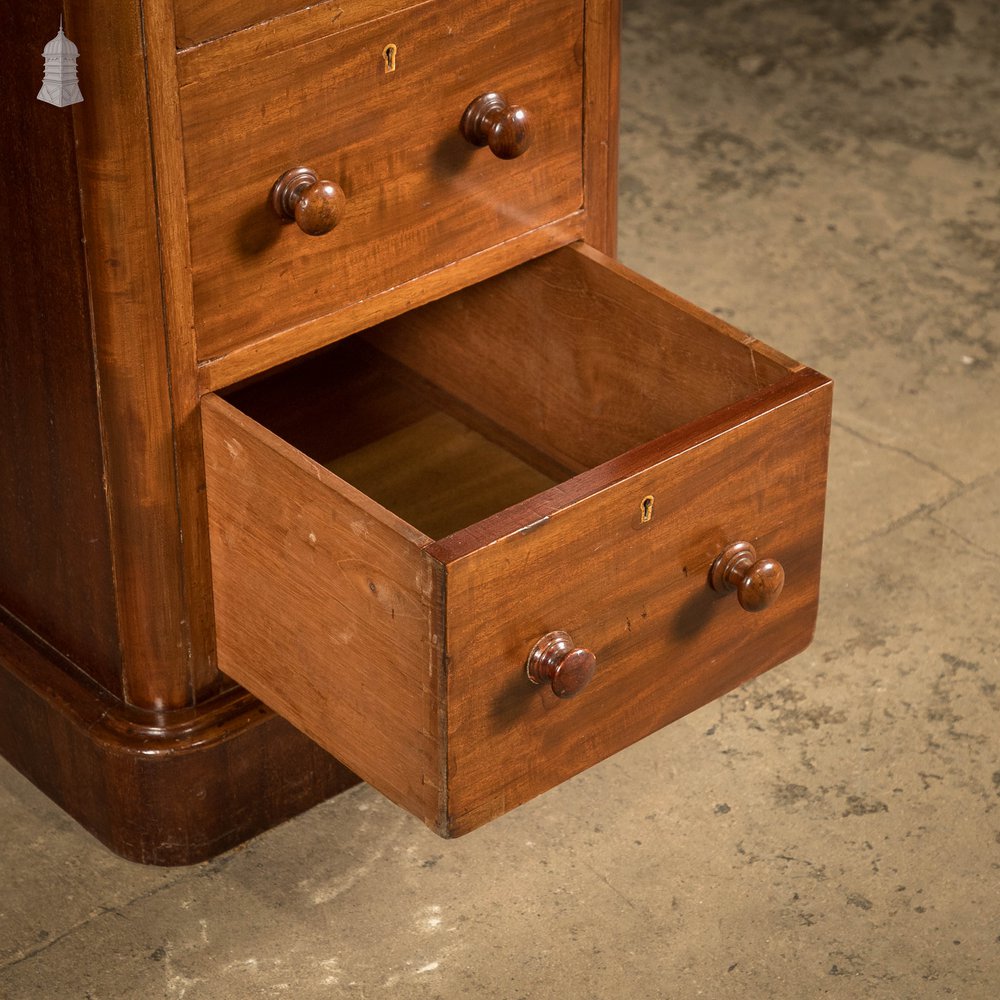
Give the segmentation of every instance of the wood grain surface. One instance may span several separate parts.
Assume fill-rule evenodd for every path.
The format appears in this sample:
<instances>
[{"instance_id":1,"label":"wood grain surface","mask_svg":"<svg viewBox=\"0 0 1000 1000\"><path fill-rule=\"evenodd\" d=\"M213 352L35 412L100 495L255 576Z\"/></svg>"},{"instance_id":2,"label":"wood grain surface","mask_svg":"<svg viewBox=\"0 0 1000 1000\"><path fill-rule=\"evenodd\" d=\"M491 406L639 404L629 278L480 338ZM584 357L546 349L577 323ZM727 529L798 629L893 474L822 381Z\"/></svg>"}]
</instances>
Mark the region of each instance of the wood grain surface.
<instances>
[{"instance_id":1,"label":"wood grain surface","mask_svg":"<svg viewBox=\"0 0 1000 1000\"><path fill-rule=\"evenodd\" d=\"M256 25L258 35L271 29L271 22L278 18L304 33L314 24L322 24L325 30L346 28L414 5L413 0L353 0L348 5L339 0L311 3L307 0L214 0L210 3L200 0L173 0L176 25L175 35L177 48L184 49Z\"/></svg>"},{"instance_id":2,"label":"wood grain surface","mask_svg":"<svg viewBox=\"0 0 1000 1000\"><path fill-rule=\"evenodd\" d=\"M113 52L114 57L87 63L85 102L72 107L85 238L107 487L110 501L119 634L123 653L122 686L128 703L152 709L186 706L192 698L190 617L186 603L182 533L178 504L178 483L156 197L148 118L147 75L140 10L73 0L66 5L66 30L83 52Z\"/></svg>"},{"instance_id":3,"label":"wood grain surface","mask_svg":"<svg viewBox=\"0 0 1000 1000\"><path fill-rule=\"evenodd\" d=\"M303 42L279 21L269 39L251 42L243 33L180 55L178 64L186 164L195 308L201 359L211 359L279 331L327 314L576 212L582 205L583 10L579 0L517 0L487 12L462 0L434 0L362 25ZM294 225L282 223L266 204L271 185L285 170L303 164L344 188L349 205L337 229L322 238L306 238ZM462 114L473 97L495 88L531 111L535 139L530 151L515 161L503 161L465 142L458 130ZM397 70L387 75L381 52L390 41L398 46Z\"/></svg>"},{"instance_id":4,"label":"wood grain surface","mask_svg":"<svg viewBox=\"0 0 1000 1000\"><path fill-rule=\"evenodd\" d=\"M439 410L362 448L346 453L328 463L326 467L433 539L442 538L551 487L554 481L457 419Z\"/></svg>"},{"instance_id":5,"label":"wood grain surface","mask_svg":"<svg viewBox=\"0 0 1000 1000\"><path fill-rule=\"evenodd\" d=\"M230 394L228 399L243 412L432 538L442 537L539 492L574 473L556 465L531 445L514 436L357 337L337 343L326 351Z\"/></svg>"},{"instance_id":6,"label":"wood grain surface","mask_svg":"<svg viewBox=\"0 0 1000 1000\"><path fill-rule=\"evenodd\" d=\"M587 244L614 258L617 247L621 27L622 17L621 0L585 0L584 135L584 184L586 215L586 227L582 235Z\"/></svg>"},{"instance_id":7,"label":"wood grain surface","mask_svg":"<svg viewBox=\"0 0 1000 1000\"><path fill-rule=\"evenodd\" d=\"M209 394L202 403L220 668L336 756L341 762L434 828L438 828L444 784L439 724L441 671L440 587L435 568L422 549L429 539L377 505L219 398Z\"/></svg>"},{"instance_id":8,"label":"wood grain surface","mask_svg":"<svg viewBox=\"0 0 1000 1000\"><path fill-rule=\"evenodd\" d=\"M579 239L584 230L585 212L579 211L567 217L388 289L360 302L251 342L217 357L199 362L199 382L203 391L216 391L252 378L400 314L487 278L499 272Z\"/></svg>"},{"instance_id":9,"label":"wood grain surface","mask_svg":"<svg viewBox=\"0 0 1000 1000\"><path fill-rule=\"evenodd\" d=\"M342 346L232 396L309 448L311 459L231 404L211 395L203 401L210 471L208 480L221 666L365 778L447 836L467 832L788 657L809 643L817 605L830 408L830 382L586 248L566 248L372 331L370 345ZM424 518L420 490L431 496L430 531L445 532L451 499L424 475L451 443L425 424L444 408L454 422L474 410L488 426L581 473L497 512L436 541L399 517ZM709 568L728 542L746 538L786 567L787 586L772 608L753 616L709 585ZM525 660L538 638L560 629L597 659L596 678L569 703L526 679ZM385 508L317 464L317 456L374 491ZM424 390L431 417L418 405L395 406L407 393ZM330 382L308 373L313 364L340 375ZM364 444L338 427L367 426ZM282 412L281 401L306 415L299 421ZM488 475L465 486L493 490ZM395 364L410 368L409 379L392 375Z\"/></svg>"},{"instance_id":10,"label":"wood grain surface","mask_svg":"<svg viewBox=\"0 0 1000 1000\"><path fill-rule=\"evenodd\" d=\"M121 666L96 381L94 369L72 114L35 100L40 83L42 48L54 34L63 4L44 0L9 7L0 39L0 117L6 147L0 161L0 233L0 401L0 605L25 622L110 692L122 694ZM28 169L27 165L45 163L45 169Z\"/></svg>"},{"instance_id":11,"label":"wood grain surface","mask_svg":"<svg viewBox=\"0 0 1000 1000\"><path fill-rule=\"evenodd\" d=\"M40 52L61 10L42 0L4 36L0 106L13 150L4 185L18 192L0 210L6 231L33 234L2 262L0 371L5 389L0 415L19 440L0 460L0 499L18 515L0 524L2 747L4 753L116 851L143 862L190 862L220 850L356 779L238 689L215 665L199 393L258 373L582 236L586 226L603 249L612 246L617 0L477 3L366 0L349 6L276 0L195 4L187 0L147 0L141 5L64 4L67 34L80 45L84 104L58 110L34 101ZM364 538L334 536L316 563L341 555L337 585L323 590L333 574L300 574L274 604L317 602L314 624L277 640L317 651L329 640L328 621L341 621L348 657L311 674L293 654L288 686L303 704L322 692L298 722L309 731L343 731L347 748L377 747L374 777L389 793L445 833L444 565L427 554L431 537L404 524L290 448L277 446L278 462L290 463L318 520L335 533L354 510ZM418 372L408 372L398 399L417 400L404 427L439 457L451 447L455 482L474 501L464 513L427 493L424 513L407 512L438 535L496 511L576 470ZM262 202L275 175L314 154L319 167L351 167L369 226L350 237L369 254L334 260L304 261L285 226L266 281L255 272L274 235L244 198L263 177ZM258 471L227 499L267 542L252 556L233 543L232 588L259 573L258 602L281 573L280 542L264 514L293 518L295 490L283 512L260 507L275 459L268 433L239 417ZM502 89L532 114L533 146L513 165L462 147L457 122L469 99L489 89ZM393 431L368 429L341 457L361 479L380 466L364 449L390 447ZM226 635L225 648L263 649L260 631ZM500 474L460 478L486 456L497 458ZM240 622L254 609L233 599L219 620ZM355 644L344 636L366 614L369 641ZM398 48L395 72L386 74L381 54L389 40ZM264 166L239 150L244 139L275 161ZM45 172L12 172L19 162L58 162ZM352 702L336 684L344 677L361 693ZM342 596L363 575L367 588ZM430 464L416 482L437 479ZM384 371L404 367L382 355ZM371 718L385 724L372 741ZM401 195L387 182L403 177Z\"/></svg>"},{"instance_id":12,"label":"wood grain surface","mask_svg":"<svg viewBox=\"0 0 1000 1000\"><path fill-rule=\"evenodd\" d=\"M564 248L379 326L365 336L380 349L572 469L589 468L698 417L747 396L787 374L789 366L751 338L592 250Z\"/></svg>"},{"instance_id":13,"label":"wood grain surface","mask_svg":"<svg viewBox=\"0 0 1000 1000\"><path fill-rule=\"evenodd\" d=\"M188 671L190 700L196 702L212 697L227 681L216 668L214 657L214 616L212 606L202 448L198 402L200 393L194 325L194 306L190 279L191 261L187 227L186 193L175 51L170 43L174 33L172 0L144 0L142 24L149 93L149 126L153 169L157 188L157 217L165 327L166 367L175 449L177 508L182 540L181 555L190 649Z\"/></svg>"},{"instance_id":14,"label":"wood grain surface","mask_svg":"<svg viewBox=\"0 0 1000 1000\"><path fill-rule=\"evenodd\" d=\"M197 707L165 713L131 709L0 616L0 753L112 851L133 862L160 865L189 865L204 861L357 783L359 779L289 724L238 688Z\"/></svg>"},{"instance_id":15,"label":"wood grain surface","mask_svg":"<svg viewBox=\"0 0 1000 1000\"><path fill-rule=\"evenodd\" d=\"M558 500L559 488L515 510L524 526L452 560L446 540L428 551L446 563L448 688L448 829L453 836L467 832L579 772L803 649L811 639L817 610L830 407L830 382L811 373L800 373L704 421L692 432L683 427L648 448L648 466L622 478L614 463L578 477L574 494ZM716 594L708 585L708 569L725 542L748 536L782 561L788 575L784 593L769 611L748 616L733 598ZM597 675L573 701L560 700L546 687L525 683L524 660L537 638L554 629L563 629L598 658ZM653 520L641 525L641 501L650 494L656 499Z\"/></svg>"},{"instance_id":16,"label":"wood grain surface","mask_svg":"<svg viewBox=\"0 0 1000 1000\"><path fill-rule=\"evenodd\" d=\"M9 152L0 170L5 191L0 216L7 238L0 253L0 605L0 752L111 849L135 861L187 865L209 857L353 784L355 776L244 692L217 693L219 675L211 661L211 589L207 575L207 536L201 536L202 464L195 403L198 389L185 250L187 241L176 97L170 0L149 0L141 6L43 3L17 6L0 46L0 113ZM37 101L42 49L65 14L67 35L80 46L84 103L64 110Z\"/></svg>"}]
</instances>

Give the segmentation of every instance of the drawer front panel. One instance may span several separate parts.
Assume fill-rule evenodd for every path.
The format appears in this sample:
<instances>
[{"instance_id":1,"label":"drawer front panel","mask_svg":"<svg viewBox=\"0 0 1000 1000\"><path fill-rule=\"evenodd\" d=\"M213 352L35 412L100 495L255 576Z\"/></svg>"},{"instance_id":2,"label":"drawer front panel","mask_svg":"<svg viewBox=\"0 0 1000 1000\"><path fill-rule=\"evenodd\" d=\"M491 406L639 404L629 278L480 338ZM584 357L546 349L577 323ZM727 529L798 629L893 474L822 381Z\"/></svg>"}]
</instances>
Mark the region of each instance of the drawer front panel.
<instances>
[{"instance_id":1,"label":"drawer front panel","mask_svg":"<svg viewBox=\"0 0 1000 1000\"><path fill-rule=\"evenodd\" d=\"M237 37L184 54L179 63L197 335L201 359L212 359L284 329L329 315L421 275L576 213L582 205L582 4L577 0L517 0L483 16L480 7L456 0L438 0L352 28L299 42L291 31L273 31L249 57ZM279 221L267 201L272 184L285 170L304 165L341 186L348 200L341 223L325 236L307 236L293 223ZM504 160L468 143L458 131L463 112L475 97L494 90L531 112L532 146L518 159ZM396 45L396 70L387 73L383 53L388 44Z\"/></svg>"},{"instance_id":2,"label":"drawer front panel","mask_svg":"<svg viewBox=\"0 0 1000 1000\"><path fill-rule=\"evenodd\" d=\"M447 540L430 549L447 565L448 824L454 834L471 830L706 703L804 648L812 637L818 600L831 387L821 376L811 376L794 397L725 430L721 422L701 440L662 442L663 458L592 496L563 495L557 508L537 506L534 524L450 562ZM740 540L752 542L761 556L777 559L787 575L784 589L772 607L755 615L741 609L735 593L717 594L709 584L710 565L727 544ZM596 655L598 667L592 682L572 700L560 700L546 685L533 686L525 676L525 660L537 638L559 629ZM643 500L652 497L651 519L643 523Z\"/></svg>"}]
</instances>

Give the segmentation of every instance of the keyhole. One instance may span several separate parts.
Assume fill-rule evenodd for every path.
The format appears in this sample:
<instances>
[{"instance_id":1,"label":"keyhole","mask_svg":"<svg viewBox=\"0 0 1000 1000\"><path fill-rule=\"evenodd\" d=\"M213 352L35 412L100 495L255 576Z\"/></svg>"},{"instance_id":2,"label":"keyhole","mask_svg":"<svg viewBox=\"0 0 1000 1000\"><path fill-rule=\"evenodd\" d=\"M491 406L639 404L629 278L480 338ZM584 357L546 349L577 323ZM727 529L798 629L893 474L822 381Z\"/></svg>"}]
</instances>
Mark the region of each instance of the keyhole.
<instances>
[{"instance_id":1,"label":"keyhole","mask_svg":"<svg viewBox=\"0 0 1000 1000\"><path fill-rule=\"evenodd\" d=\"M641 523L647 523L651 520L653 515L654 497L650 495L643 499L641 505Z\"/></svg>"},{"instance_id":2,"label":"keyhole","mask_svg":"<svg viewBox=\"0 0 1000 1000\"><path fill-rule=\"evenodd\" d=\"M390 43L384 49L382 54L385 64L385 73L390 73L395 72L396 68L397 45Z\"/></svg>"}]
</instances>

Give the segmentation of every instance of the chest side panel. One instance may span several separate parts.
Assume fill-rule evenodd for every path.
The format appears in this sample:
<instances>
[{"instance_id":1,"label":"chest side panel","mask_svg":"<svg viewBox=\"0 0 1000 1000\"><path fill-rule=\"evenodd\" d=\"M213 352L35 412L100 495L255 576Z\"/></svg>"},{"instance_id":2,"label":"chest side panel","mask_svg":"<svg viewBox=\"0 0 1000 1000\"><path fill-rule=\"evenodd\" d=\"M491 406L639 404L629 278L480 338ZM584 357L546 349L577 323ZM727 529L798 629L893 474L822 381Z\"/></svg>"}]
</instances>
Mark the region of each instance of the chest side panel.
<instances>
[{"instance_id":1,"label":"chest side panel","mask_svg":"<svg viewBox=\"0 0 1000 1000\"><path fill-rule=\"evenodd\" d=\"M38 3L13 5L7 10L0 45L0 115L6 148L0 160L0 230L5 234L0 247L0 604L48 641L110 691L120 692L119 657L97 397L71 108L59 108L35 99L42 81L42 48L57 32L63 5L44 0Z\"/></svg>"}]
</instances>

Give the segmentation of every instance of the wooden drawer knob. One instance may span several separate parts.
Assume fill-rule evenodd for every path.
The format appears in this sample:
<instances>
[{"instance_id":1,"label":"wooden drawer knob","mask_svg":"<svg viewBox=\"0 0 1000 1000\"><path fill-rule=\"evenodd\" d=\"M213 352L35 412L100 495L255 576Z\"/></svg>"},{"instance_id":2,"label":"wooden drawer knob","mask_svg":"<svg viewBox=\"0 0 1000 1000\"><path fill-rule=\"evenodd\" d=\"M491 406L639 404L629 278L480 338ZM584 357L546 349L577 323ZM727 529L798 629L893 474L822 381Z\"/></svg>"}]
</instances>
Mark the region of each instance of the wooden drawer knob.
<instances>
[{"instance_id":1,"label":"wooden drawer knob","mask_svg":"<svg viewBox=\"0 0 1000 1000\"><path fill-rule=\"evenodd\" d=\"M295 221L303 232L312 236L319 236L330 232L340 222L346 203L346 196L342 188L334 182L319 179L314 171L307 167L298 167L285 172L274 184L271 191L271 205L280 218Z\"/></svg>"},{"instance_id":2,"label":"wooden drawer knob","mask_svg":"<svg viewBox=\"0 0 1000 1000\"><path fill-rule=\"evenodd\" d=\"M548 681L555 696L565 699L575 696L590 682L596 671L596 656L589 650L575 647L571 638L565 631L553 631L540 638L529 654L527 662L527 675L533 684L541 684Z\"/></svg>"},{"instance_id":3,"label":"wooden drawer knob","mask_svg":"<svg viewBox=\"0 0 1000 1000\"><path fill-rule=\"evenodd\" d=\"M502 95L492 92L477 97L465 110L460 125L461 131L466 140L476 146L488 146L497 157L503 159L513 159L523 154L532 143L532 129L529 114L524 108L509 104Z\"/></svg>"},{"instance_id":4,"label":"wooden drawer knob","mask_svg":"<svg viewBox=\"0 0 1000 1000\"><path fill-rule=\"evenodd\" d=\"M710 571L711 586L717 591L723 593L736 590L741 607L750 612L762 611L771 605L781 593L784 583L784 570L778 561L768 558L758 559L754 546L750 542L740 541L728 545L715 560Z\"/></svg>"}]
</instances>

